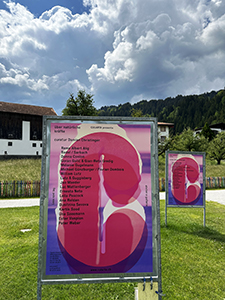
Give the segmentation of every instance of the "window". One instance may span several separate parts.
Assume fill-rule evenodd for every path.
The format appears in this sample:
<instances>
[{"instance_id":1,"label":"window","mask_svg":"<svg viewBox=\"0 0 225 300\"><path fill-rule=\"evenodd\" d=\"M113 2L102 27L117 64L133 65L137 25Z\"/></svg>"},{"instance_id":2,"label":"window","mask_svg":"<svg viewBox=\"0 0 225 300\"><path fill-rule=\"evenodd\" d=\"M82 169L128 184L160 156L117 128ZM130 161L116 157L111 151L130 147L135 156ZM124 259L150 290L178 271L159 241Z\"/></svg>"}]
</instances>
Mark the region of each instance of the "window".
<instances>
[{"instance_id":1,"label":"window","mask_svg":"<svg viewBox=\"0 0 225 300\"><path fill-rule=\"evenodd\" d=\"M32 147L36 147L36 143L32 143Z\"/></svg>"},{"instance_id":2,"label":"window","mask_svg":"<svg viewBox=\"0 0 225 300\"><path fill-rule=\"evenodd\" d=\"M8 142L8 146L12 146L14 144L12 142Z\"/></svg>"},{"instance_id":3,"label":"window","mask_svg":"<svg viewBox=\"0 0 225 300\"><path fill-rule=\"evenodd\" d=\"M166 126L161 126L160 129L161 132L165 132L166 130Z\"/></svg>"}]
</instances>

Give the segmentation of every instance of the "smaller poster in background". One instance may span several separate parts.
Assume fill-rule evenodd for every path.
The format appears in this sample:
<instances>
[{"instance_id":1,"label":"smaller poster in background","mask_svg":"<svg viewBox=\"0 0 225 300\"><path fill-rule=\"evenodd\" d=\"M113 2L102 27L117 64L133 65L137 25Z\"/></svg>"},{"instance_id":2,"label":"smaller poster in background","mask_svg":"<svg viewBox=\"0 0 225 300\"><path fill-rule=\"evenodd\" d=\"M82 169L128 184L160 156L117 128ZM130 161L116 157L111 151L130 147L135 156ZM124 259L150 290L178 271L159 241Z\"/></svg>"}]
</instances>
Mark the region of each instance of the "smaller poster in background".
<instances>
[{"instance_id":1,"label":"smaller poster in background","mask_svg":"<svg viewBox=\"0 0 225 300\"><path fill-rule=\"evenodd\" d=\"M205 173L205 153L199 152L179 152L167 151L166 156L166 169L167 191L166 195L167 201L167 206L194 206L203 207L204 205L205 183L204 185Z\"/></svg>"}]
</instances>

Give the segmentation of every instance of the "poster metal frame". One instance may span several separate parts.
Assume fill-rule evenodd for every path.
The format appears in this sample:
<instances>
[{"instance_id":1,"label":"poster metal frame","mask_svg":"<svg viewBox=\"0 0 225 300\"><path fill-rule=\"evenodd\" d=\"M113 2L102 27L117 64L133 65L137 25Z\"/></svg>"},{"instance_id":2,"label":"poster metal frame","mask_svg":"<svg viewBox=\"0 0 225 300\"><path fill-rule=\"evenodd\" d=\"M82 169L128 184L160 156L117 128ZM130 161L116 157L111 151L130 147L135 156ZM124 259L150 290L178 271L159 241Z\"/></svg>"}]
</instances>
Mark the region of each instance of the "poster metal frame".
<instances>
[{"instance_id":1,"label":"poster metal frame","mask_svg":"<svg viewBox=\"0 0 225 300\"><path fill-rule=\"evenodd\" d=\"M152 280L158 282L159 293L160 292L162 291L161 280L161 248L160 225L159 187L158 184L158 138L157 118L144 118L122 117L95 117L73 116L43 116L43 144L41 185L40 208L39 231L38 271L37 290L37 299L41 300L41 293L42 285L51 284L69 284L115 282L141 282L144 280ZM144 124L151 125L151 188L152 210L152 226L153 264L153 272L135 274L137 273L91 274L53 275L45 275L46 257L47 224L48 210L48 197L50 158L50 142L51 134L50 125L55 122L56 123L78 123L111 124ZM159 294L159 299L161 299L160 293Z\"/></svg>"},{"instance_id":2,"label":"poster metal frame","mask_svg":"<svg viewBox=\"0 0 225 300\"><path fill-rule=\"evenodd\" d=\"M206 213L205 196L205 192L206 182L205 178L206 172L206 161L205 163L206 154L205 152L191 151L175 151L167 150L166 153L165 172L166 176L165 183L165 209L165 224L167 227L167 207L180 208L203 208L203 225L205 228L206 220ZM169 200L169 169L168 171L169 157L168 159L169 154L173 154L201 155L203 159L203 173L202 171L203 177L203 184L202 188L203 196L203 205L174 205L168 204Z\"/></svg>"}]
</instances>

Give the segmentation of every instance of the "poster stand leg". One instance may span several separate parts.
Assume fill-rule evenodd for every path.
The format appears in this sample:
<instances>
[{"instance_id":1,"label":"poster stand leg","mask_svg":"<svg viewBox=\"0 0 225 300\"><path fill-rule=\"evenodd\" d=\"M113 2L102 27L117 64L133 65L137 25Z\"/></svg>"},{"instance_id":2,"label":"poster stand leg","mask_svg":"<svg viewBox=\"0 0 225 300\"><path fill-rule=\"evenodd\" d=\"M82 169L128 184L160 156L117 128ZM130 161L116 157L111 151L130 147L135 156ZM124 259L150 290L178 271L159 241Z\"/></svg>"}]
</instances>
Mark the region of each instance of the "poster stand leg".
<instances>
[{"instance_id":1,"label":"poster stand leg","mask_svg":"<svg viewBox=\"0 0 225 300\"><path fill-rule=\"evenodd\" d=\"M203 218L203 225L205 228L206 224L206 208L204 205Z\"/></svg>"},{"instance_id":2,"label":"poster stand leg","mask_svg":"<svg viewBox=\"0 0 225 300\"><path fill-rule=\"evenodd\" d=\"M46 198L46 196L44 195L40 197L40 208L39 225L39 241L38 258L38 264L37 281L37 300L41 300L42 288L42 281L41 277L42 267L42 243L44 239L43 236L43 227L42 229L43 223L43 217L44 211L43 213L44 207L44 201ZM42 185L44 180L42 178Z\"/></svg>"},{"instance_id":3,"label":"poster stand leg","mask_svg":"<svg viewBox=\"0 0 225 300\"><path fill-rule=\"evenodd\" d=\"M167 202L165 199L165 226L167 226Z\"/></svg>"},{"instance_id":4,"label":"poster stand leg","mask_svg":"<svg viewBox=\"0 0 225 300\"><path fill-rule=\"evenodd\" d=\"M37 300L41 300L42 288L41 282L38 282L37 289Z\"/></svg>"},{"instance_id":5,"label":"poster stand leg","mask_svg":"<svg viewBox=\"0 0 225 300\"><path fill-rule=\"evenodd\" d=\"M137 293L135 297L135 300L145 300L149 299L153 300L157 300L161 299L161 296L157 293L158 289L158 282L154 282L152 286L150 282L146 282L145 284L145 288L143 288L143 283L138 283L138 289Z\"/></svg>"}]
</instances>

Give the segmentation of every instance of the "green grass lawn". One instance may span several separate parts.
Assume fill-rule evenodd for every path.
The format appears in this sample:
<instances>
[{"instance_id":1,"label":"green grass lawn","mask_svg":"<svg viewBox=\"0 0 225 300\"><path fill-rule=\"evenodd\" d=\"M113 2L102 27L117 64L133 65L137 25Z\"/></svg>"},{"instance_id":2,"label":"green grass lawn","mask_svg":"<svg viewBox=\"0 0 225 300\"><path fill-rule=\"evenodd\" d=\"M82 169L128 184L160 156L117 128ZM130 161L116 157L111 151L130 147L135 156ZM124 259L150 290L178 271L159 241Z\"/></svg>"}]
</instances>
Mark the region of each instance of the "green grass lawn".
<instances>
[{"instance_id":1,"label":"green grass lawn","mask_svg":"<svg viewBox=\"0 0 225 300\"><path fill-rule=\"evenodd\" d=\"M163 292L167 295L162 299L215 300L225 300L225 285L224 281L225 275L225 206L212 202L206 202L206 228L203 227L203 210L199 208L168 208L168 216L167 227L165 227L165 201L161 200L161 236L162 258L162 280ZM1 263L0 282L0 300L26 299L36 299L37 285L39 207L29 208L12 208L0 209L0 259ZM42 299L66 300L75 299L79 300L110 299L133 300L135 283L116 283L110 284L54 285L42 286ZM22 234L20 229L32 229Z\"/></svg>"},{"instance_id":2,"label":"green grass lawn","mask_svg":"<svg viewBox=\"0 0 225 300\"><path fill-rule=\"evenodd\" d=\"M0 160L0 181L22 181L20 180L29 181L36 181L41 180L41 163L42 163L41 159L11 159L9 160Z\"/></svg>"}]
</instances>

